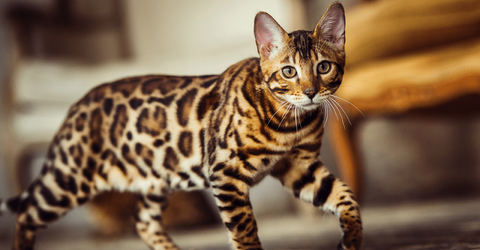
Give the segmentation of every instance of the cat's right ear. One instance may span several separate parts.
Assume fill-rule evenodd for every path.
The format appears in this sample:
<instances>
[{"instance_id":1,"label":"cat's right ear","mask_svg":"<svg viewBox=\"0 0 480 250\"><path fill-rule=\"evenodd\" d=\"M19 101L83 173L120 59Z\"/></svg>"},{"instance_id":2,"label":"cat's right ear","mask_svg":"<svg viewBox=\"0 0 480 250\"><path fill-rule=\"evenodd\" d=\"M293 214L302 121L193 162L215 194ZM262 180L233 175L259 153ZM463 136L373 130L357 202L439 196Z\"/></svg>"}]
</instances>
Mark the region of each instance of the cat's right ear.
<instances>
[{"instance_id":1,"label":"cat's right ear","mask_svg":"<svg viewBox=\"0 0 480 250\"><path fill-rule=\"evenodd\" d=\"M288 35L284 30L268 13L264 12L260 12L255 16L254 27L254 33L257 47L257 51L262 59L267 59L273 54L277 53L284 45L285 39Z\"/></svg>"}]
</instances>

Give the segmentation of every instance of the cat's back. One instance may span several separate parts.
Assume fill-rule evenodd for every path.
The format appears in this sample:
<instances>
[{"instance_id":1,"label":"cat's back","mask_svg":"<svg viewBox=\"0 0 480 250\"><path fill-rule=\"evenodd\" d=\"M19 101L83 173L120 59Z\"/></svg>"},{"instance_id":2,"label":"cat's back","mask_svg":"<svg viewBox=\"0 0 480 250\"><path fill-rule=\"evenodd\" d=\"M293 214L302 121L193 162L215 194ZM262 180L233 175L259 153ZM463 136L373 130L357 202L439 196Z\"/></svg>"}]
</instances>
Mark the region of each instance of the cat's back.
<instances>
[{"instance_id":1,"label":"cat's back","mask_svg":"<svg viewBox=\"0 0 480 250\"><path fill-rule=\"evenodd\" d=\"M72 127L74 131L80 132L86 129L93 130L101 124L108 127L102 129L114 131L120 123L130 124L132 121L136 130L130 132L144 133L154 136L159 133L158 129L167 127L167 120L181 126L186 126L190 120L187 114L195 103L196 99L205 94L210 86L218 79L218 75L190 76L147 75L120 79L109 83L102 84L92 89L71 107L63 127ZM96 126L89 126L88 123L96 123Z\"/></svg>"},{"instance_id":2,"label":"cat's back","mask_svg":"<svg viewBox=\"0 0 480 250\"><path fill-rule=\"evenodd\" d=\"M183 76L148 75L144 76L126 78L100 85L91 90L78 101L72 105L64 122L55 137L50 151L59 151L54 149L58 146L67 152L60 152L67 164L74 163L81 165L82 158L91 153L105 158L112 151L121 151L126 152L135 150L140 151L141 145L154 149L170 142L174 139L178 141L184 130L192 133L191 128L202 124L200 119L209 108L208 90L214 84L218 77L214 75L198 76ZM138 145L139 140L144 142ZM200 104L204 108L199 108Z\"/></svg>"}]
</instances>

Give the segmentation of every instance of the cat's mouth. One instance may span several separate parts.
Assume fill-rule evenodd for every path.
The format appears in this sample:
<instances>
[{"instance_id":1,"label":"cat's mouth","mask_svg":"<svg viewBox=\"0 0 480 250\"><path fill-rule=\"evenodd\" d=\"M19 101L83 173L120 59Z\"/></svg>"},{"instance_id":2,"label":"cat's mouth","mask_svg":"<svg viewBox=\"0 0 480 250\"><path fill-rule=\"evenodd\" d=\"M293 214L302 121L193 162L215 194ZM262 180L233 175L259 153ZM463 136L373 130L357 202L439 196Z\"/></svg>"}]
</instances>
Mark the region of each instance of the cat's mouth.
<instances>
[{"instance_id":1,"label":"cat's mouth","mask_svg":"<svg viewBox=\"0 0 480 250\"><path fill-rule=\"evenodd\" d=\"M294 105L297 106L300 110L307 111L313 111L317 110L321 107L321 103L317 103L317 102L310 101L309 103L298 105Z\"/></svg>"},{"instance_id":2,"label":"cat's mouth","mask_svg":"<svg viewBox=\"0 0 480 250\"><path fill-rule=\"evenodd\" d=\"M319 109L322 105L329 97L330 96L322 96L320 97L314 98L314 99L300 105L299 106L303 109L307 111L311 111L314 110Z\"/></svg>"},{"instance_id":3,"label":"cat's mouth","mask_svg":"<svg viewBox=\"0 0 480 250\"><path fill-rule=\"evenodd\" d=\"M302 108L309 109L315 109L319 107L320 107L321 104L320 103L316 103L312 101L313 102L311 102L307 104L302 105Z\"/></svg>"}]
</instances>

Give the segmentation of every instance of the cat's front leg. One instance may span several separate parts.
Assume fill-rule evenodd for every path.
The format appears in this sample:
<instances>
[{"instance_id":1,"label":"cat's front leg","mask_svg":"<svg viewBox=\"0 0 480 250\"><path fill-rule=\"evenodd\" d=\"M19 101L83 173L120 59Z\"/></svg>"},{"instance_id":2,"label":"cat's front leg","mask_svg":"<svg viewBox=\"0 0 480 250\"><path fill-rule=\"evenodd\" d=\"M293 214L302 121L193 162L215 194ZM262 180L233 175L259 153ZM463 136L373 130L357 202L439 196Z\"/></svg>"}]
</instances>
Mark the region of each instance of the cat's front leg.
<instances>
[{"instance_id":1,"label":"cat's front leg","mask_svg":"<svg viewBox=\"0 0 480 250\"><path fill-rule=\"evenodd\" d=\"M273 176L279 179L284 186L292 191L295 196L305 202L312 204L317 207L322 207L325 211L329 211L338 217L343 234L342 240L338 247L340 249L356 250L360 249L362 238L362 226L359 207L351 190L343 183L332 175L328 170L315 156L315 154L309 155L311 152L302 152L297 150L297 154L290 159L279 162L272 173Z\"/></svg>"},{"instance_id":2,"label":"cat's front leg","mask_svg":"<svg viewBox=\"0 0 480 250\"><path fill-rule=\"evenodd\" d=\"M240 166L235 167L229 166L223 163L217 163L212 169L210 176L211 187L222 219L227 229L232 247L232 249L251 250L259 250L263 249L257 234L257 225L252 211L252 207L249 198L249 188L252 181L247 172Z\"/></svg>"}]
</instances>

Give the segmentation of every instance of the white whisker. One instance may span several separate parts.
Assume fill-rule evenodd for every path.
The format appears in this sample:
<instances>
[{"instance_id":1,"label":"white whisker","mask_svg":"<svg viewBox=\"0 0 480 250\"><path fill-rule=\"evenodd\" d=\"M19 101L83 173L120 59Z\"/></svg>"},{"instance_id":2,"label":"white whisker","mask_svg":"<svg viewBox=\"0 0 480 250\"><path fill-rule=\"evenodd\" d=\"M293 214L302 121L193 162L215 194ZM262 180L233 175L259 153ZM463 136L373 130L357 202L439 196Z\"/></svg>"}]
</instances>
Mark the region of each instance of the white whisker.
<instances>
[{"instance_id":1,"label":"white whisker","mask_svg":"<svg viewBox=\"0 0 480 250\"><path fill-rule=\"evenodd\" d=\"M338 121L338 118L336 114L334 109L333 109L331 105L328 101L327 99L325 102L327 109L328 116L332 116L332 112L337 118Z\"/></svg>"},{"instance_id":2,"label":"white whisker","mask_svg":"<svg viewBox=\"0 0 480 250\"><path fill-rule=\"evenodd\" d=\"M329 116L328 107L326 103L324 102L322 103L322 107L324 110L324 123L323 127L326 127Z\"/></svg>"},{"instance_id":3,"label":"white whisker","mask_svg":"<svg viewBox=\"0 0 480 250\"><path fill-rule=\"evenodd\" d=\"M282 116L282 119L279 124L277 128L277 130L278 130L283 122L283 121L288 113L289 113L290 110L293 105L294 104L290 104L290 102L288 107L287 108L287 112L286 110Z\"/></svg>"},{"instance_id":4,"label":"white whisker","mask_svg":"<svg viewBox=\"0 0 480 250\"><path fill-rule=\"evenodd\" d=\"M336 106L344 113L350 125L352 125L352 124L348 116L348 115L343 108L336 100L332 99L331 99Z\"/></svg>"},{"instance_id":5,"label":"white whisker","mask_svg":"<svg viewBox=\"0 0 480 250\"><path fill-rule=\"evenodd\" d=\"M305 111L304 110L302 107L298 107L298 118L299 124L301 131L303 128L303 127L301 123L301 118L303 115Z\"/></svg>"},{"instance_id":6,"label":"white whisker","mask_svg":"<svg viewBox=\"0 0 480 250\"><path fill-rule=\"evenodd\" d=\"M281 102L287 101L285 100L280 98L275 95L270 89L270 88L267 87L267 89L276 100L276 101L280 103Z\"/></svg>"},{"instance_id":7,"label":"white whisker","mask_svg":"<svg viewBox=\"0 0 480 250\"><path fill-rule=\"evenodd\" d=\"M345 125L342 114L341 112L335 104L336 103L330 102L329 102L337 117L337 119L341 121L344 128L344 129L346 128ZM328 101L333 101L333 99L329 99ZM337 115L337 111L338 112L338 116ZM340 119L338 117L339 116L340 116Z\"/></svg>"},{"instance_id":8,"label":"white whisker","mask_svg":"<svg viewBox=\"0 0 480 250\"><path fill-rule=\"evenodd\" d=\"M339 120L339 118L337 113L333 105L330 101L330 99L327 99L326 102L329 106L329 107L333 112L337 120Z\"/></svg>"},{"instance_id":9,"label":"white whisker","mask_svg":"<svg viewBox=\"0 0 480 250\"><path fill-rule=\"evenodd\" d=\"M283 101L285 102L281 103L281 108L280 106L277 110L271 117L267 123L267 125L270 124L271 121L276 114L284 107L290 102L287 101Z\"/></svg>"},{"instance_id":10,"label":"white whisker","mask_svg":"<svg viewBox=\"0 0 480 250\"><path fill-rule=\"evenodd\" d=\"M332 94L331 97L333 97L343 101L349 104L355 108L360 113L365 117L364 113L357 107L352 103L340 97L336 96Z\"/></svg>"},{"instance_id":11,"label":"white whisker","mask_svg":"<svg viewBox=\"0 0 480 250\"><path fill-rule=\"evenodd\" d=\"M294 114L295 126L297 138L298 138L298 133L297 118L297 107L298 106L294 105Z\"/></svg>"}]
</instances>

